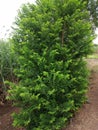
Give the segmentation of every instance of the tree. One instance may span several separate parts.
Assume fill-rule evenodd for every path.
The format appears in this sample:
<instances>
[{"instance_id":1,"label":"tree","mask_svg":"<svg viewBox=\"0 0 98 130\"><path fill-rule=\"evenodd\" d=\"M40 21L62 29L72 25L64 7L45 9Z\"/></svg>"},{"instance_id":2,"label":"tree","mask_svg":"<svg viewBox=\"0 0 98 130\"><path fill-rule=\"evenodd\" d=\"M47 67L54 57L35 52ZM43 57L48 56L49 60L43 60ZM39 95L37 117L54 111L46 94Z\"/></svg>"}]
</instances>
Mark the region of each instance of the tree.
<instances>
[{"instance_id":1,"label":"tree","mask_svg":"<svg viewBox=\"0 0 98 130\"><path fill-rule=\"evenodd\" d=\"M86 0L87 2L87 7L90 12L90 17L91 15L90 19L94 24L95 27L98 27L98 0Z\"/></svg>"},{"instance_id":2,"label":"tree","mask_svg":"<svg viewBox=\"0 0 98 130\"><path fill-rule=\"evenodd\" d=\"M18 77L20 81L19 84L11 84L11 89L9 92L10 96L8 97L15 102L15 105L21 108L21 112L18 114L14 114L14 119L15 117L14 124L16 126L22 126L29 130L58 130L63 127L72 116L75 111L84 103L86 99L85 94L87 90L88 79L88 75L84 59L85 55L86 56L91 52L92 48L93 33L91 29L92 27L89 21L89 16L86 7L85 3L79 0L37 0L36 5L32 4L24 5L20 11L16 20L17 27L14 32L12 39L13 45L14 43L14 48L18 58L18 67L15 71L15 73Z\"/></svg>"}]
</instances>

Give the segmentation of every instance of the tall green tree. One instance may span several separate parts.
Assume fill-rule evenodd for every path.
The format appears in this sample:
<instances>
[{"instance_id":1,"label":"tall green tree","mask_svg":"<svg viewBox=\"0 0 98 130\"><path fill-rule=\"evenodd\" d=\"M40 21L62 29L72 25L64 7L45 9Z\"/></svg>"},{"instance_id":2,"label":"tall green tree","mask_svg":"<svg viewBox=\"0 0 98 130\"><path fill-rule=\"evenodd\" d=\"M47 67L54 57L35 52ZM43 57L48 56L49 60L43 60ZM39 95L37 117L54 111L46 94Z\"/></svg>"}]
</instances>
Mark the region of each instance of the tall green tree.
<instances>
[{"instance_id":1,"label":"tall green tree","mask_svg":"<svg viewBox=\"0 0 98 130\"><path fill-rule=\"evenodd\" d=\"M95 28L98 27L98 0L84 0L87 1L87 7L90 12L90 19L94 24Z\"/></svg>"},{"instance_id":2,"label":"tall green tree","mask_svg":"<svg viewBox=\"0 0 98 130\"><path fill-rule=\"evenodd\" d=\"M16 126L22 126L29 130L58 130L63 127L76 110L84 103L86 99L85 94L87 90L88 76L86 66L84 61L84 57L88 55L92 51L92 46L93 34L91 29L92 27L89 21L89 15L85 3L80 0L37 0L36 5L32 4L24 5L20 11L16 20L17 27L15 30L12 39L13 44L14 42L14 48L18 58L18 67L15 71L15 75L16 74L20 80L19 84L11 84L11 90L9 91L10 95L9 98L14 101L15 101L15 105L21 108L20 114L14 114L14 119L15 117L14 124Z\"/></svg>"}]
</instances>

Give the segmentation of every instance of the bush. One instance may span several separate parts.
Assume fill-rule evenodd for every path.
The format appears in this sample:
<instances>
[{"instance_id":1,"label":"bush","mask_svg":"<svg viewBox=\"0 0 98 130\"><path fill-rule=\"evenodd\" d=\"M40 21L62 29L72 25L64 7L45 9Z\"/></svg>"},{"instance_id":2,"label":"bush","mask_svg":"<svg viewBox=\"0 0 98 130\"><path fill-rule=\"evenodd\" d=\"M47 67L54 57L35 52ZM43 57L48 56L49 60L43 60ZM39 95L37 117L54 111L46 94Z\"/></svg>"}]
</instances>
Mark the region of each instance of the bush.
<instances>
[{"instance_id":1,"label":"bush","mask_svg":"<svg viewBox=\"0 0 98 130\"><path fill-rule=\"evenodd\" d=\"M15 51L18 56L18 69L14 69L16 74L20 80L18 85L11 83L11 89L8 94L10 94L9 99L13 100L15 105L21 108L20 114L14 114L14 126L22 126L29 130L58 130L63 127L72 116L75 111L84 103L86 99L85 94L87 90L88 78L88 74L85 62L84 63L83 57L90 53L92 48L92 44L93 34L91 30L91 25L89 22L89 16L86 10L85 3L79 0L62 0L64 1L58 0L37 0L36 5L30 4L24 5L20 11L16 20L17 27L14 32L12 40L13 40Z\"/></svg>"}]
</instances>

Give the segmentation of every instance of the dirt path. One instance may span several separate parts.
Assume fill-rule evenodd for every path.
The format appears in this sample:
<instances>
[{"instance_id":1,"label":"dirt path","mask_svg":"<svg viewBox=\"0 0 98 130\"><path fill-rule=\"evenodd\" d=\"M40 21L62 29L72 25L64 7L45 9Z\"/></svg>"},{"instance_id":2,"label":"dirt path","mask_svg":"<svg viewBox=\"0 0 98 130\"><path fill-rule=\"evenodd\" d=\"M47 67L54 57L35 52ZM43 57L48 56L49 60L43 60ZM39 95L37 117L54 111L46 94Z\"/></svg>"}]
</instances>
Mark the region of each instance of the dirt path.
<instances>
[{"instance_id":1,"label":"dirt path","mask_svg":"<svg viewBox=\"0 0 98 130\"><path fill-rule=\"evenodd\" d=\"M77 112L75 116L71 121L67 128L62 129L65 130L98 130L98 59L89 59L88 61L88 65L92 71L91 77L90 78L90 82L88 96L90 103L84 104L82 108ZM11 113L15 111L17 111L17 109L13 107L12 108L10 104L6 104L5 106L0 106L0 130L24 130L21 128L22 129L17 129L13 127L12 126L12 122Z\"/></svg>"},{"instance_id":2,"label":"dirt path","mask_svg":"<svg viewBox=\"0 0 98 130\"><path fill-rule=\"evenodd\" d=\"M91 70L92 70L92 73L90 79L90 83L88 95L89 103L88 103L84 105L83 106L76 114L76 116L72 119L70 123L66 129L62 129L65 130L98 130L98 59L89 59L88 62L89 65Z\"/></svg>"}]
</instances>

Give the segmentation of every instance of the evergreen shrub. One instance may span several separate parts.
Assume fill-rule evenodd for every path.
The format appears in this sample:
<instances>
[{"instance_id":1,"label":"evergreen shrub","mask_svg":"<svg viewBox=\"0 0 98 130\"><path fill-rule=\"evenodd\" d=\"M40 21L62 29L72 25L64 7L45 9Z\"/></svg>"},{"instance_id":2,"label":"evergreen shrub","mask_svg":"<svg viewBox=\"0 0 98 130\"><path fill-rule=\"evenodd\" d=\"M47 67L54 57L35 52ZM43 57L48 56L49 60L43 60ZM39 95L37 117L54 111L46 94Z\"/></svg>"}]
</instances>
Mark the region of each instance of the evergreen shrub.
<instances>
[{"instance_id":1,"label":"evergreen shrub","mask_svg":"<svg viewBox=\"0 0 98 130\"><path fill-rule=\"evenodd\" d=\"M88 73L84 59L84 57L88 55L92 50L92 46L93 34L91 29L91 25L89 21L89 15L86 8L85 3L81 0L37 0L35 5L31 4L24 5L19 12L16 21L17 28L16 26L12 39L14 46L15 51L18 57L18 68L15 69L15 73L20 80L18 85L11 83L11 88L9 92L9 99L13 100L15 105L21 108L21 112L17 114L13 113L14 119L14 126L18 126L18 127L22 126L26 128L26 130L60 130L67 122L72 116L75 111L84 103L86 99L85 95L87 91L88 81Z\"/></svg>"}]
</instances>

